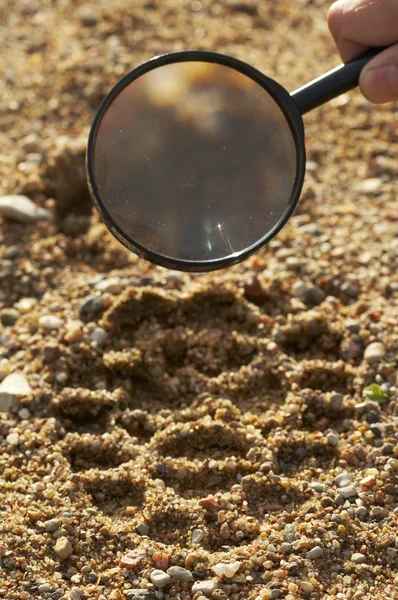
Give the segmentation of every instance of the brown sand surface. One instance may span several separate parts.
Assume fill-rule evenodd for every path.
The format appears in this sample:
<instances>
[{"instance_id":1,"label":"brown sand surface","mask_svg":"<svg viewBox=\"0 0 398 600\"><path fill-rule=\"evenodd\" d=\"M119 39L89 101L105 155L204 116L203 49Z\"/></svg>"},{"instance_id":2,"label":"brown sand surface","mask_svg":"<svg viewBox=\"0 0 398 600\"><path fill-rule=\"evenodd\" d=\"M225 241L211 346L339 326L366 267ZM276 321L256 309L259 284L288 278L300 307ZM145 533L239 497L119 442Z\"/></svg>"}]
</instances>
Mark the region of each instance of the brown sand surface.
<instances>
[{"instance_id":1,"label":"brown sand surface","mask_svg":"<svg viewBox=\"0 0 398 600\"><path fill-rule=\"evenodd\" d=\"M267 73L292 90L340 62L324 21L328 2L321 0L194 0L108 0L87 5L78 0L11 0L0 4L0 195L23 193L54 217L28 224L0 218L0 466L0 599L124 600L398 599L398 305L397 106L371 107L356 90L306 116L308 164L302 200L291 222L262 253L231 269L208 275L189 275L156 268L130 254L112 238L92 208L84 176L84 150L90 123L101 99L119 77L144 60L163 52L191 48L210 49L235 55ZM23 388L15 395L9 391L10 374L18 374Z\"/></svg>"}]
</instances>

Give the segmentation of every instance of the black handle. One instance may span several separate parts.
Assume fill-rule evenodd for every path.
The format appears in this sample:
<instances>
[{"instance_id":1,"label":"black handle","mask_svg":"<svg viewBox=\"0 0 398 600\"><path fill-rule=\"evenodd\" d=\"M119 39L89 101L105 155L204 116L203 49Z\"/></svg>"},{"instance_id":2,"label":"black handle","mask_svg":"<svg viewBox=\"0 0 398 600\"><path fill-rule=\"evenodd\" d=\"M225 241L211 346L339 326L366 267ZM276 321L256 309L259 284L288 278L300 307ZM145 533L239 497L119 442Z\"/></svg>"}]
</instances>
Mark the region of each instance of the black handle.
<instances>
[{"instance_id":1,"label":"black handle","mask_svg":"<svg viewBox=\"0 0 398 600\"><path fill-rule=\"evenodd\" d=\"M360 73L366 64L374 57L387 47L374 48L359 57L328 72L293 92L291 95L300 111L301 114L304 114L336 97L353 89L358 86Z\"/></svg>"}]
</instances>

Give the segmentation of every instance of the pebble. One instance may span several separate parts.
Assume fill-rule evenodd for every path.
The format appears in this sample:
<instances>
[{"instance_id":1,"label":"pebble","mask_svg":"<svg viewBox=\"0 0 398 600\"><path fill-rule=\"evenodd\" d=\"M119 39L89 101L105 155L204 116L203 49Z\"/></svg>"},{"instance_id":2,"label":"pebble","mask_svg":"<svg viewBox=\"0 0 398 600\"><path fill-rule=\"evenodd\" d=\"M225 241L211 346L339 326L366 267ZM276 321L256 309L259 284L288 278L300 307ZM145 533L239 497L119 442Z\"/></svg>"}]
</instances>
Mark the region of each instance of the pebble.
<instances>
[{"instance_id":1,"label":"pebble","mask_svg":"<svg viewBox=\"0 0 398 600\"><path fill-rule=\"evenodd\" d=\"M314 586L309 582L303 581L300 583L300 587L303 592L309 594L313 592L314 590Z\"/></svg>"},{"instance_id":2,"label":"pebble","mask_svg":"<svg viewBox=\"0 0 398 600\"><path fill-rule=\"evenodd\" d=\"M155 600L156 596L151 591L142 589L130 589L128 590L124 590L124 594L126 598L126 600Z\"/></svg>"},{"instance_id":3,"label":"pebble","mask_svg":"<svg viewBox=\"0 0 398 600\"><path fill-rule=\"evenodd\" d=\"M158 588L162 588L166 586L170 583L171 579L171 577L165 572L161 570L156 569L155 568L150 575L151 582Z\"/></svg>"},{"instance_id":4,"label":"pebble","mask_svg":"<svg viewBox=\"0 0 398 600\"><path fill-rule=\"evenodd\" d=\"M337 486L341 487L345 487L352 482L352 478L350 474L346 472L344 472L334 477L334 482Z\"/></svg>"},{"instance_id":5,"label":"pebble","mask_svg":"<svg viewBox=\"0 0 398 600\"><path fill-rule=\"evenodd\" d=\"M192 533L192 535L191 540L192 544L198 544L203 541L203 540L205 537L205 533L203 530L199 529L194 529Z\"/></svg>"},{"instance_id":6,"label":"pebble","mask_svg":"<svg viewBox=\"0 0 398 600\"><path fill-rule=\"evenodd\" d=\"M60 526L60 522L59 519L54 518L44 522L44 527L48 532L52 532L52 533L58 530Z\"/></svg>"},{"instance_id":7,"label":"pebble","mask_svg":"<svg viewBox=\"0 0 398 600\"><path fill-rule=\"evenodd\" d=\"M28 409L24 408L22 408L18 413L19 417L23 420L26 420L30 418L30 413Z\"/></svg>"},{"instance_id":8,"label":"pebble","mask_svg":"<svg viewBox=\"0 0 398 600\"><path fill-rule=\"evenodd\" d=\"M83 319L88 317L94 315L102 310L104 306L103 296L99 294L90 295L85 298L80 305L79 310L79 316Z\"/></svg>"},{"instance_id":9,"label":"pebble","mask_svg":"<svg viewBox=\"0 0 398 600\"><path fill-rule=\"evenodd\" d=\"M311 488L315 491L319 493L321 493L324 491L324 487L321 483L315 482L311 484Z\"/></svg>"},{"instance_id":10,"label":"pebble","mask_svg":"<svg viewBox=\"0 0 398 600\"><path fill-rule=\"evenodd\" d=\"M389 513L390 512L386 509L378 506L375 506L371 508L370 513L370 517L373 519L378 520L382 520L382 519L387 517Z\"/></svg>"},{"instance_id":11,"label":"pebble","mask_svg":"<svg viewBox=\"0 0 398 600\"><path fill-rule=\"evenodd\" d=\"M44 315L39 318L38 323L41 328L50 330L54 329L58 329L62 326L63 322L60 318L55 316L49 315Z\"/></svg>"},{"instance_id":12,"label":"pebble","mask_svg":"<svg viewBox=\"0 0 398 600\"><path fill-rule=\"evenodd\" d=\"M181 581L188 582L193 580L193 576L191 572L187 569L177 566L172 566L167 570L167 574L171 577L173 578Z\"/></svg>"},{"instance_id":13,"label":"pebble","mask_svg":"<svg viewBox=\"0 0 398 600\"><path fill-rule=\"evenodd\" d=\"M140 535L148 535L150 530L148 525L144 523L139 523L136 527L136 532Z\"/></svg>"},{"instance_id":14,"label":"pebble","mask_svg":"<svg viewBox=\"0 0 398 600\"><path fill-rule=\"evenodd\" d=\"M39 220L51 220L52 216L48 211L37 206L28 197L21 195L0 196L0 214L3 218L26 224L31 224L36 222Z\"/></svg>"},{"instance_id":15,"label":"pebble","mask_svg":"<svg viewBox=\"0 0 398 600\"><path fill-rule=\"evenodd\" d=\"M383 183L381 178L372 177L364 180L362 182L358 182L354 187L355 191L361 192L365 194L371 194L377 192L382 187Z\"/></svg>"},{"instance_id":16,"label":"pebble","mask_svg":"<svg viewBox=\"0 0 398 600\"><path fill-rule=\"evenodd\" d=\"M55 545L54 550L61 560L65 560L66 559L73 553L73 549L71 544L67 537L62 537L57 540L57 541Z\"/></svg>"},{"instance_id":17,"label":"pebble","mask_svg":"<svg viewBox=\"0 0 398 600\"><path fill-rule=\"evenodd\" d=\"M352 497L355 497L357 494L356 490L354 486L347 486L345 487L341 487L339 490L339 492L344 499L348 499Z\"/></svg>"},{"instance_id":18,"label":"pebble","mask_svg":"<svg viewBox=\"0 0 398 600\"><path fill-rule=\"evenodd\" d=\"M78 11L78 17L82 25L88 27L92 27L96 25L98 20L98 15L97 11L94 6L87 4L81 6Z\"/></svg>"},{"instance_id":19,"label":"pebble","mask_svg":"<svg viewBox=\"0 0 398 600\"><path fill-rule=\"evenodd\" d=\"M218 576L224 576L230 578L234 576L240 568L242 563L238 561L236 561L229 563L218 563L211 568Z\"/></svg>"},{"instance_id":20,"label":"pebble","mask_svg":"<svg viewBox=\"0 0 398 600\"><path fill-rule=\"evenodd\" d=\"M383 343L379 342L373 342L366 348L364 354L364 358L368 364L373 364L378 362L384 357L386 353L386 349Z\"/></svg>"},{"instance_id":21,"label":"pebble","mask_svg":"<svg viewBox=\"0 0 398 600\"><path fill-rule=\"evenodd\" d=\"M269 597L268 595L269 600L275 600L281 596L281 590L277 589L273 589L269 595Z\"/></svg>"},{"instance_id":22,"label":"pebble","mask_svg":"<svg viewBox=\"0 0 398 600\"><path fill-rule=\"evenodd\" d=\"M306 553L306 559L313 560L317 559L322 557L324 552L322 548L319 546L315 546L315 547L310 550L310 551Z\"/></svg>"},{"instance_id":23,"label":"pebble","mask_svg":"<svg viewBox=\"0 0 398 600\"><path fill-rule=\"evenodd\" d=\"M107 279L103 280L96 284L95 288L101 292L107 292L113 295L121 294L119 293L123 290L120 278L116 277L114 277Z\"/></svg>"},{"instance_id":24,"label":"pebble","mask_svg":"<svg viewBox=\"0 0 398 600\"><path fill-rule=\"evenodd\" d=\"M362 486L367 487L371 487L375 485L376 483L376 477L372 475L369 475L361 480L360 483Z\"/></svg>"},{"instance_id":25,"label":"pebble","mask_svg":"<svg viewBox=\"0 0 398 600\"><path fill-rule=\"evenodd\" d=\"M0 411L8 411L15 405L17 398L29 395L31 391L29 383L26 377L21 373L14 373L7 376L0 384Z\"/></svg>"},{"instance_id":26,"label":"pebble","mask_svg":"<svg viewBox=\"0 0 398 600\"><path fill-rule=\"evenodd\" d=\"M20 316L20 314L16 309L12 308L8 308L1 310L0 318L2 325L6 327L11 326L12 326L16 323Z\"/></svg>"},{"instance_id":27,"label":"pebble","mask_svg":"<svg viewBox=\"0 0 398 600\"><path fill-rule=\"evenodd\" d=\"M52 592L54 588L53 587L52 585L48 583L46 583L39 585L38 588L39 593L45 593Z\"/></svg>"},{"instance_id":28,"label":"pebble","mask_svg":"<svg viewBox=\"0 0 398 600\"><path fill-rule=\"evenodd\" d=\"M367 562L367 559L365 555L361 553L353 553L351 557L351 559L354 563L358 564L362 564Z\"/></svg>"},{"instance_id":29,"label":"pebble","mask_svg":"<svg viewBox=\"0 0 398 600\"><path fill-rule=\"evenodd\" d=\"M331 432L326 435L327 439L330 445L335 446L336 446L339 444L340 440L339 436L335 433Z\"/></svg>"},{"instance_id":30,"label":"pebble","mask_svg":"<svg viewBox=\"0 0 398 600\"><path fill-rule=\"evenodd\" d=\"M77 588L73 588L69 594L70 600L82 600L82 596L80 590Z\"/></svg>"},{"instance_id":31,"label":"pebble","mask_svg":"<svg viewBox=\"0 0 398 600\"><path fill-rule=\"evenodd\" d=\"M343 402L344 399L342 394L338 394L336 393L331 395L330 400L331 407L335 410L340 410L342 406Z\"/></svg>"},{"instance_id":32,"label":"pebble","mask_svg":"<svg viewBox=\"0 0 398 600\"><path fill-rule=\"evenodd\" d=\"M199 582L195 582L192 587L191 593L194 595L197 593L201 593L208 598L210 598L214 591L220 587L219 585L210 580L206 580Z\"/></svg>"},{"instance_id":33,"label":"pebble","mask_svg":"<svg viewBox=\"0 0 398 600\"><path fill-rule=\"evenodd\" d=\"M108 337L108 335L106 331L102 328L96 328L91 334L90 336L91 340L95 342L100 346L104 344Z\"/></svg>"},{"instance_id":34,"label":"pebble","mask_svg":"<svg viewBox=\"0 0 398 600\"><path fill-rule=\"evenodd\" d=\"M355 512L355 516L360 519L364 518L365 517L367 513L367 509L365 507L361 506L362 507L358 507Z\"/></svg>"},{"instance_id":35,"label":"pebble","mask_svg":"<svg viewBox=\"0 0 398 600\"><path fill-rule=\"evenodd\" d=\"M7 443L13 446L17 446L19 443L19 434L17 433L11 433L7 435L6 440Z\"/></svg>"}]
</instances>

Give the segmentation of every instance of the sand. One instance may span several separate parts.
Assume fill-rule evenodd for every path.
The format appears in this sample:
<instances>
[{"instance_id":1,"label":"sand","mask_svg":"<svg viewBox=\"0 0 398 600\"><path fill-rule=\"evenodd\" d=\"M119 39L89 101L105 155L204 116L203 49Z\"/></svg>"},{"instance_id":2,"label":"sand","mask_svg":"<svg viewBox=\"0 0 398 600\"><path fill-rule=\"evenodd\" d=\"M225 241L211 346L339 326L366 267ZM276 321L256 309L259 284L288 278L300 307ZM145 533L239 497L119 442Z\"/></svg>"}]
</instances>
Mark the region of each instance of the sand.
<instances>
[{"instance_id":1,"label":"sand","mask_svg":"<svg viewBox=\"0 0 398 600\"><path fill-rule=\"evenodd\" d=\"M61 0L55 3L14 2L0 7L1 72L0 195L24 194L50 215L31 224L0 218L0 515L0 597L11 600L50 599L140 600L387 599L398 598L398 380L398 234L396 106L371 107L356 90L305 116L308 169L301 201L290 223L263 252L230 269L207 275L190 275L154 267L129 253L109 234L93 208L85 183L84 154L89 126L103 96L124 73L155 54L194 47L236 55L277 79L290 91L340 62L324 21L328 2L249 2L114 1L91 4Z\"/></svg>"}]
</instances>

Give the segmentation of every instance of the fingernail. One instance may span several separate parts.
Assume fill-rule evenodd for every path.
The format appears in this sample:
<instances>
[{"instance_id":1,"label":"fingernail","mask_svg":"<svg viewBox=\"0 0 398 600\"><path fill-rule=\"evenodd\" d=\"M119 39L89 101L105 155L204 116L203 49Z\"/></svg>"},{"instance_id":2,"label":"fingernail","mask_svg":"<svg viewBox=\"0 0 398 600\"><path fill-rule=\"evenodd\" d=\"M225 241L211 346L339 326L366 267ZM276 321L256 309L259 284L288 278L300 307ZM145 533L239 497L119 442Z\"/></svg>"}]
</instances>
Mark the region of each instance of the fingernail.
<instances>
[{"instance_id":1,"label":"fingernail","mask_svg":"<svg viewBox=\"0 0 398 600\"><path fill-rule=\"evenodd\" d=\"M364 70L360 78L360 83L361 91L367 99L374 103L382 103L392 101L398 99L398 69L397 65L391 63Z\"/></svg>"}]
</instances>

